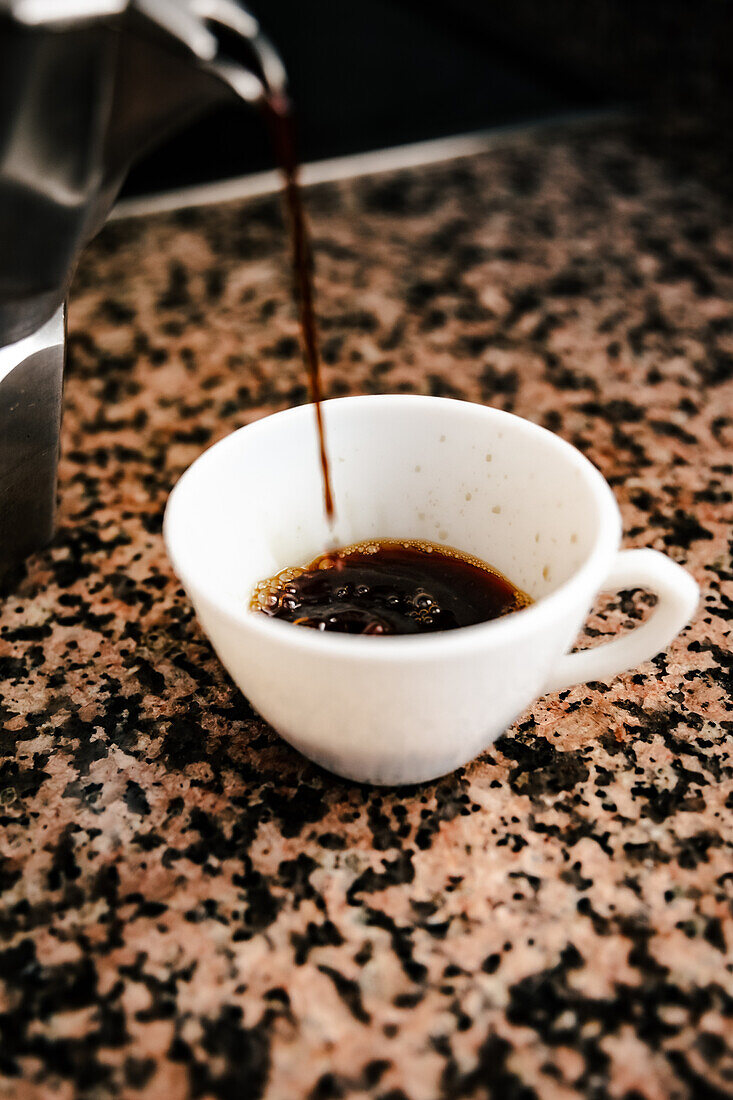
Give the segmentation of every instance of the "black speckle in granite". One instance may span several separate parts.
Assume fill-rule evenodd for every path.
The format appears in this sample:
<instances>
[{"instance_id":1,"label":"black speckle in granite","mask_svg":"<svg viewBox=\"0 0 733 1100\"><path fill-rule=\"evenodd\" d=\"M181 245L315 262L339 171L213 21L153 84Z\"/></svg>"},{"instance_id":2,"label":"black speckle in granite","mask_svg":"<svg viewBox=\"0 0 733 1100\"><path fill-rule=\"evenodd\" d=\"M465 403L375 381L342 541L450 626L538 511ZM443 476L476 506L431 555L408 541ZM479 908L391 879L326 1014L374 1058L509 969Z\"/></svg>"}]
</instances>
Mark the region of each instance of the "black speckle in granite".
<instances>
[{"instance_id":1,"label":"black speckle in granite","mask_svg":"<svg viewBox=\"0 0 733 1100\"><path fill-rule=\"evenodd\" d=\"M124 796L125 803L132 813L144 816L150 813L150 807L145 793L141 786L133 780L129 780L127 785Z\"/></svg>"},{"instance_id":2,"label":"black speckle in granite","mask_svg":"<svg viewBox=\"0 0 733 1100\"><path fill-rule=\"evenodd\" d=\"M468 1072L461 1072L458 1062L452 1055L449 1045L441 1043L436 1049L447 1059L441 1078L441 1097L447 1100L455 1097L476 1095L478 1089L489 1095L500 1096L506 1100L538 1100L538 1094L534 1089L524 1083L518 1075L506 1065L512 1050L511 1045L505 1038L490 1033L479 1047L476 1067Z\"/></svg>"},{"instance_id":3,"label":"black speckle in granite","mask_svg":"<svg viewBox=\"0 0 733 1100\"><path fill-rule=\"evenodd\" d=\"M401 852L392 860L383 859L381 872L370 867L355 879L348 891L347 898L350 904L358 903L362 894L380 891L389 886L407 884L414 880L414 870L411 852Z\"/></svg>"},{"instance_id":4,"label":"black speckle in granite","mask_svg":"<svg viewBox=\"0 0 733 1100\"><path fill-rule=\"evenodd\" d=\"M533 797L546 793L554 794L566 790L571 790L579 783L588 779L589 771L579 752L564 752L557 750L545 737L534 737L529 741L523 741L517 738L502 737L497 742L497 746L507 758L517 761L517 766L509 772L509 782L517 793L527 794Z\"/></svg>"},{"instance_id":5,"label":"black speckle in granite","mask_svg":"<svg viewBox=\"0 0 733 1100\"><path fill-rule=\"evenodd\" d=\"M257 1100L264 1095L270 1064L270 1041L269 1028L264 1021L253 1027L245 1027L242 1022L242 1009L238 1006L225 1005L217 1018L204 1021L202 1045L203 1051L212 1056L212 1065L224 1065L223 1069L217 1072L206 1063L196 1060L192 1065L193 1097L212 1096L220 1100L237 1100L245 1096Z\"/></svg>"},{"instance_id":6,"label":"black speckle in granite","mask_svg":"<svg viewBox=\"0 0 733 1100\"><path fill-rule=\"evenodd\" d=\"M334 832L327 832L317 836L318 843L322 848L333 851L343 851L346 847L346 842L344 837Z\"/></svg>"},{"instance_id":7,"label":"black speckle in granite","mask_svg":"<svg viewBox=\"0 0 733 1100\"><path fill-rule=\"evenodd\" d=\"M306 962L311 951L316 948L326 946L340 946L344 941L343 937L331 920L327 920L320 924L309 920L304 933L293 933L291 940L294 950L294 960L297 966L301 966Z\"/></svg>"},{"instance_id":8,"label":"black speckle in granite","mask_svg":"<svg viewBox=\"0 0 733 1100\"><path fill-rule=\"evenodd\" d=\"M337 969L320 963L317 969L331 980L340 998L356 1020L364 1024L369 1024L371 1020L369 1014L364 1007L361 992L357 982L344 976Z\"/></svg>"}]
</instances>

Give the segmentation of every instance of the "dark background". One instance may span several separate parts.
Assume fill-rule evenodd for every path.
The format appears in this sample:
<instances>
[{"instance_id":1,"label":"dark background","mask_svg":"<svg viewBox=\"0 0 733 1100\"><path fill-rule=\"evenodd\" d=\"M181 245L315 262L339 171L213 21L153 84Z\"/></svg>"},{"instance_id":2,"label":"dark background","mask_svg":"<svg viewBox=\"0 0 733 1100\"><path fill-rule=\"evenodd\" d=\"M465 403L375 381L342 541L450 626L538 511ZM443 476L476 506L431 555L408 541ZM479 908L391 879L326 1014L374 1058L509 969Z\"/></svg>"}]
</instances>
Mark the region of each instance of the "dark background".
<instances>
[{"instance_id":1,"label":"dark background","mask_svg":"<svg viewBox=\"0 0 733 1100\"><path fill-rule=\"evenodd\" d=\"M604 107L618 99L615 91L580 73L568 71L560 57L542 57L505 31L500 34L482 15L484 5L411 3L400 0L370 0L358 4L345 0L252 0L249 6L280 51L289 74L292 97L298 113L301 158L308 161ZM122 194L135 195L164 191L191 184L232 177L273 167L273 159L262 120L251 109L233 104L219 108L155 150L132 171Z\"/></svg>"},{"instance_id":2,"label":"dark background","mask_svg":"<svg viewBox=\"0 0 733 1100\"><path fill-rule=\"evenodd\" d=\"M705 0L557 0L393 0L250 0L250 6L284 58L298 115L301 155L308 161L489 128L618 107L653 116L663 134L666 121L684 116L708 128L706 137L730 152L733 108L733 3ZM124 194L150 193L271 168L273 160L262 122L253 110L232 105L223 107L158 148L132 171Z\"/></svg>"}]
</instances>

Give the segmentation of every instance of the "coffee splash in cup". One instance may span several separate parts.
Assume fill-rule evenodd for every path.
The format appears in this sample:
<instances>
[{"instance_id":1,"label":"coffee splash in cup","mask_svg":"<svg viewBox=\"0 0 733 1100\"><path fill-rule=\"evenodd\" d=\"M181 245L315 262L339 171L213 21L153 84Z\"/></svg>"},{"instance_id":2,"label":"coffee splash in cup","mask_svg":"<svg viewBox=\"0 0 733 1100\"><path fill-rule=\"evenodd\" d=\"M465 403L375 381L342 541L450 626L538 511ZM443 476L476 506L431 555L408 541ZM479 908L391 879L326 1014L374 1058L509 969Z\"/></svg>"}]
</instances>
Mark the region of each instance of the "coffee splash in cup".
<instances>
[{"instance_id":1,"label":"coffee splash in cup","mask_svg":"<svg viewBox=\"0 0 733 1100\"><path fill-rule=\"evenodd\" d=\"M380 636L432 633L488 622L529 606L532 599L485 562L447 546L424 541L384 539L365 542L324 553L302 568L288 568L255 586L250 608L275 618L321 631Z\"/></svg>"}]
</instances>

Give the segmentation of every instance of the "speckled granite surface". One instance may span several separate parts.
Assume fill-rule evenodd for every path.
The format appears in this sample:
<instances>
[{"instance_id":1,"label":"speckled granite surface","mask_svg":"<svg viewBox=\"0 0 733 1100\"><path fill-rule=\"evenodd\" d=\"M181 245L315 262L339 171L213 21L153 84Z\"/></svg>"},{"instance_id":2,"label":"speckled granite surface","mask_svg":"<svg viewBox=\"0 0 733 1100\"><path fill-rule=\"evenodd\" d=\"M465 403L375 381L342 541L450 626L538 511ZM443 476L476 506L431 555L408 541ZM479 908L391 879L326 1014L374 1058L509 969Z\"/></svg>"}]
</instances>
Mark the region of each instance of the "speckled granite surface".
<instances>
[{"instance_id":1,"label":"speckled granite surface","mask_svg":"<svg viewBox=\"0 0 733 1100\"><path fill-rule=\"evenodd\" d=\"M704 588L700 616L668 652L630 675L544 698L470 767L423 788L373 791L337 780L298 757L261 722L222 672L166 562L160 528L166 495L180 473L212 440L267 412L305 399L279 206L271 199L109 226L84 257L72 299L58 536L54 547L35 557L0 612L0 689L0 1096L107 1097L432 1100L462 1097L645 1100L730 1097L733 1087L731 688L733 667L727 636L733 609L730 539L733 424L733 237L730 201L644 151L644 140L609 128L519 135L483 157L316 190L310 194L329 392L415 391L460 396L505 407L554 429L581 448L612 481L623 511L627 545L658 547L689 566ZM644 614L648 598L625 592L597 607L585 644Z\"/></svg>"}]
</instances>

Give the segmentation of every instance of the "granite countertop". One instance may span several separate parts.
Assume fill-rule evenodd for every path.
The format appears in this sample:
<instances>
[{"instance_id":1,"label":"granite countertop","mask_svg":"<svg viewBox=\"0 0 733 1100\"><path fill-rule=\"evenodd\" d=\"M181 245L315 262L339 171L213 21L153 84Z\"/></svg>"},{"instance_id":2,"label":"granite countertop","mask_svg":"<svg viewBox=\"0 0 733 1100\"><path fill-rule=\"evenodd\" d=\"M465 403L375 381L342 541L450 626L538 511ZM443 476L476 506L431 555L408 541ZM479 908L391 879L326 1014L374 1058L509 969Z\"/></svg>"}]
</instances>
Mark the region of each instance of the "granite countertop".
<instances>
[{"instance_id":1,"label":"granite countertop","mask_svg":"<svg viewBox=\"0 0 733 1100\"><path fill-rule=\"evenodd\" d=\"M733 1091L732 859L732 661L726 634L733 612L730 540L733 421L733 242L731 198L679 159L667 159L628 123L518 133L481 156L310 190L328 392L402 391L448 395L492 404L540 422L578 446L609 478L622 508L626 545L659 547L694 572L704 591L698 617L667 652L632 673L543 698L477 761L435 783L413 788L372 790L334 778L295 754L260 720L220 667L167 563L160 530L166 496L182 471L211 442L266 413L306 399L279 202L266 198L110 224L84 255L71 299L58 535L52 548L32 558L0 616L0 1095L12 1097L363 1100L723 1098ZM625 591L597 604L582 645L646 615L650 597Z\"/></svg>"}]
</instances>

